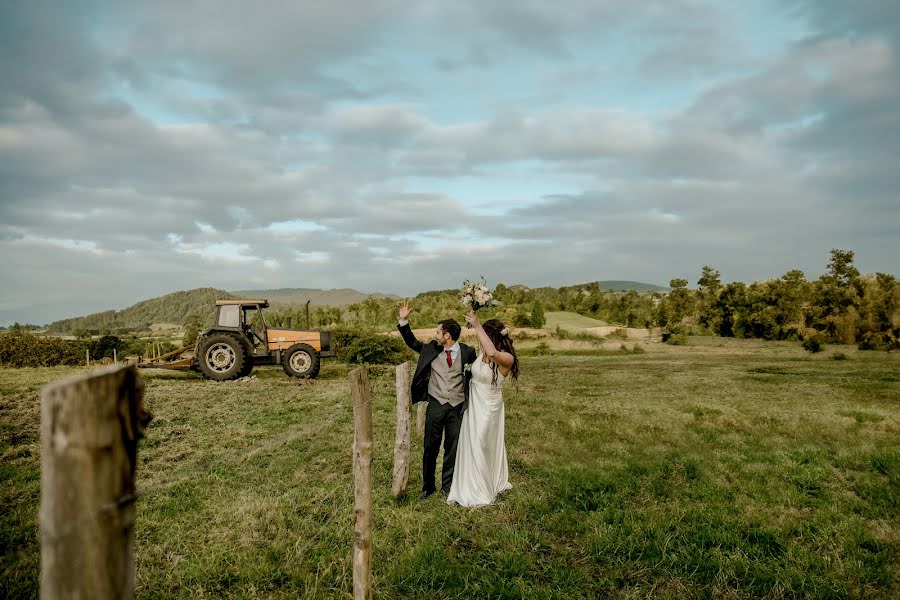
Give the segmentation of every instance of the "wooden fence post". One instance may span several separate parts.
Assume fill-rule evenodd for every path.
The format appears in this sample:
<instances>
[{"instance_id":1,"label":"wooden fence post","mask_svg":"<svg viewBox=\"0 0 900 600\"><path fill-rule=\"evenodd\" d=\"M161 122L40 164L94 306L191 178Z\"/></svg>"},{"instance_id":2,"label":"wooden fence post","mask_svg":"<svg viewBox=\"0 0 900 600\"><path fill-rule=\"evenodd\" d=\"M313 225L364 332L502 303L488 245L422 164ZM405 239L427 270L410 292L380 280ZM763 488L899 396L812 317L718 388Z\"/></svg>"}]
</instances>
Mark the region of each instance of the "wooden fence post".
<instances>
[{"instance_id":1,"label":"wooden fence post","mask_svg":"<svg viewBox=\"0 0 900 600\"><path fill-rule=\"evenodd\" d=\"M41 558L40 594L43 599L70 598L134 598L133 534L137 443L149 418L142 407L143 381L134 366L106 367L90 375L78 377L45 386L41 394L41 504L40 508Z\"/></svg>"},{"instance_id":2,"label":"wooden fence post","mask_svg":"<svg viewBox=\"0 0 900 600\"><path fill-rule=\"evenodd\" d=\"M352 560L353 570L353 600L370 600L372 596L371 574L372 520L372 505L371 465L373 452L373 431L367 367L363 365L349 373L353 403L355 430L353 453L354 493L354 539Z\"/></svg>"},{"instance_id":3,"label":"wooden fence post","mask_svg":"<svg viewBox=\"0 0 900 600\"><path fill-rule=\"evenodd\" d=\"M397 400L396 417L396 429L392 491L395 497L406 494L410 467L411 418L410 389L410 362L404 362L396 367L396 396Z\"/></svg>"},{"instance_id":4,"label":"wooden fence post","mask_svg":"<svg viewBox=\"0 0 900 600\"><path fill-rule=\"evenodd\" d=\"M427 402L419 402L417 410L417 433L419 438L422 439L424 438L425 423L425 419L427 406Z\"/></svg>"}]
</instances>

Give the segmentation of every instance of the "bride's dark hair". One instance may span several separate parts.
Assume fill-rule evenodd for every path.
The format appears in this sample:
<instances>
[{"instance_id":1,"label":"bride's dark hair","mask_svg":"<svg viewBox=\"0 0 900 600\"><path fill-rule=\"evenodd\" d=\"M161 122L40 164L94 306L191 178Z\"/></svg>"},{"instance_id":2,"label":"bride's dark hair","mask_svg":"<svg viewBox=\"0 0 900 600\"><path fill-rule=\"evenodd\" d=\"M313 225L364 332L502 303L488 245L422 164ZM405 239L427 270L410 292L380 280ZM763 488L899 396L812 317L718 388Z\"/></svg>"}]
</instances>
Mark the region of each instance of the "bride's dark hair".
<instances>
[{"instance_id":1,"label":"bride's dark hair","mask_svg":"<svg viewBox=\"0 0 900 600\"><path fill-rule=\"evenodd\" d=\"M519 361L508 329L502 322L497 319L490 319L481 325L498 351L506 352L512 355L514 360L509 373L513 378L517 379L519 372ZM498 373L498 367L496 363L491 362L492 376L492 384L496 386Z\"/></svg>"}]
</instances>

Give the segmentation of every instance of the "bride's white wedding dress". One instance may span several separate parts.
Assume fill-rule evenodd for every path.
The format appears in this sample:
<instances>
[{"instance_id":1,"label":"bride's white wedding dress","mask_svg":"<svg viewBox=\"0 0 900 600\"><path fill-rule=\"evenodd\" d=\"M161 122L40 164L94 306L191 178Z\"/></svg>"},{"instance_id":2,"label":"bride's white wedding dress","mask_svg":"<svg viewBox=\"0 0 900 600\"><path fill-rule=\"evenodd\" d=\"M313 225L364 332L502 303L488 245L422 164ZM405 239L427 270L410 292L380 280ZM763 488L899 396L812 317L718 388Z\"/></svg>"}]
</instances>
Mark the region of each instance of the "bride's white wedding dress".
<instances>
[{"instance_id":1,"label":"bride's white wedding dress","mask_svg":"<svg viewBox=\"0 0 900 600\"><path fill-rule=\"evenodd\" d=\"M505 378L498 372L496 385L492 385L492 371L490 363L485 363L480 353L472 367L468 408L463 416L458 442L454 474L448 502L470 507L477 507L492 504L498 494L513 487L508 480L508 465L505 444L505 413L501 386Z\"/></svg>"}]
</instances>

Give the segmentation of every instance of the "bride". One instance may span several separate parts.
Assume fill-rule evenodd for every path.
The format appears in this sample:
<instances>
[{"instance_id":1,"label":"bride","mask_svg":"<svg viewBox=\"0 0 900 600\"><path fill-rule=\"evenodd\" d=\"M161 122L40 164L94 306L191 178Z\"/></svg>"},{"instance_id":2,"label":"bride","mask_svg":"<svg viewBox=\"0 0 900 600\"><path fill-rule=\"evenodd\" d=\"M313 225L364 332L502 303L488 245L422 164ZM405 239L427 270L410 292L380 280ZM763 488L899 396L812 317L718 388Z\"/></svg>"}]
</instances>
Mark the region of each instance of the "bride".
<instances>
[{"instance_id":1,"label":"bride","mask_svg":"<svg viewBox=\"0 0 900 600\"><path fill-rule=\"evenodd\" d=\"M472 366L468 408L463 415L457 450L453 480L447 501L469 507L478 507L493 503L498 494L513 487L508 480L508 467L504 436L504 404L501 386L509 377L518 378L518 359L507 328L499 320L493 319L481 324L475 312L466 315L466 319L475 329L480 343L481 351Z\"/></svg>"}]
</instances>

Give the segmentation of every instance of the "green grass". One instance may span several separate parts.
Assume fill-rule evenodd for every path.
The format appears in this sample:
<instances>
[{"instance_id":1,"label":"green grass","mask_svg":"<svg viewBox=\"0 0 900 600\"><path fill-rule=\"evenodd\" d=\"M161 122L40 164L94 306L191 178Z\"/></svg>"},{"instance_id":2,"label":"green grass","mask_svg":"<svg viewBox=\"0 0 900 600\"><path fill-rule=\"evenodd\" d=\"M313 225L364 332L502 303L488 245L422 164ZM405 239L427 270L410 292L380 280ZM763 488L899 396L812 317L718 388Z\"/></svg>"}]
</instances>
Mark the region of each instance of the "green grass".
<instances>
[{"instance_id":1,"label":"green grass","mask_svg":"<svg viewBox=\"0 0 900 600\"><path fill-rule=\"evenodd\" d=\"M544 329L554 330L558 327L565 330L575 330L610 325L606 322L588 317L572 312L546 312L545 317L546 321Z\"/></svg>"},{"instance_id":2,"label":"green grass","mask_svg":"<svg viewBox=\"0 0 900 600\"><path fill-rule=\"evenodd\" d=\"M437 499L396 501L390 494L394 431L393 368L373 367L370 375L376 436L373 570L376 598L892 598L900 595L900 356L843 349L852 359L844 362L803 352L796 344L691 337L687 346L648 345L648 352L523 357L521 383L507 387L507 443L513 487L493 506L475 510L449 506ZM258 370L255 382L218 384L171 372L147 372L147 400L155 416L139 449L136 555L138 597L349 597L351 590L352 491L351 452L353 422L347 375L351 366L326 360L319 380L299 385L274 368ZM38 388L78 369L0 370L0 546L3 550L0 597L35 597L39 557L36 520L39 497ZM415 440L411 490L419 486L421 442Z\"/></svg>"}]
</instances>

